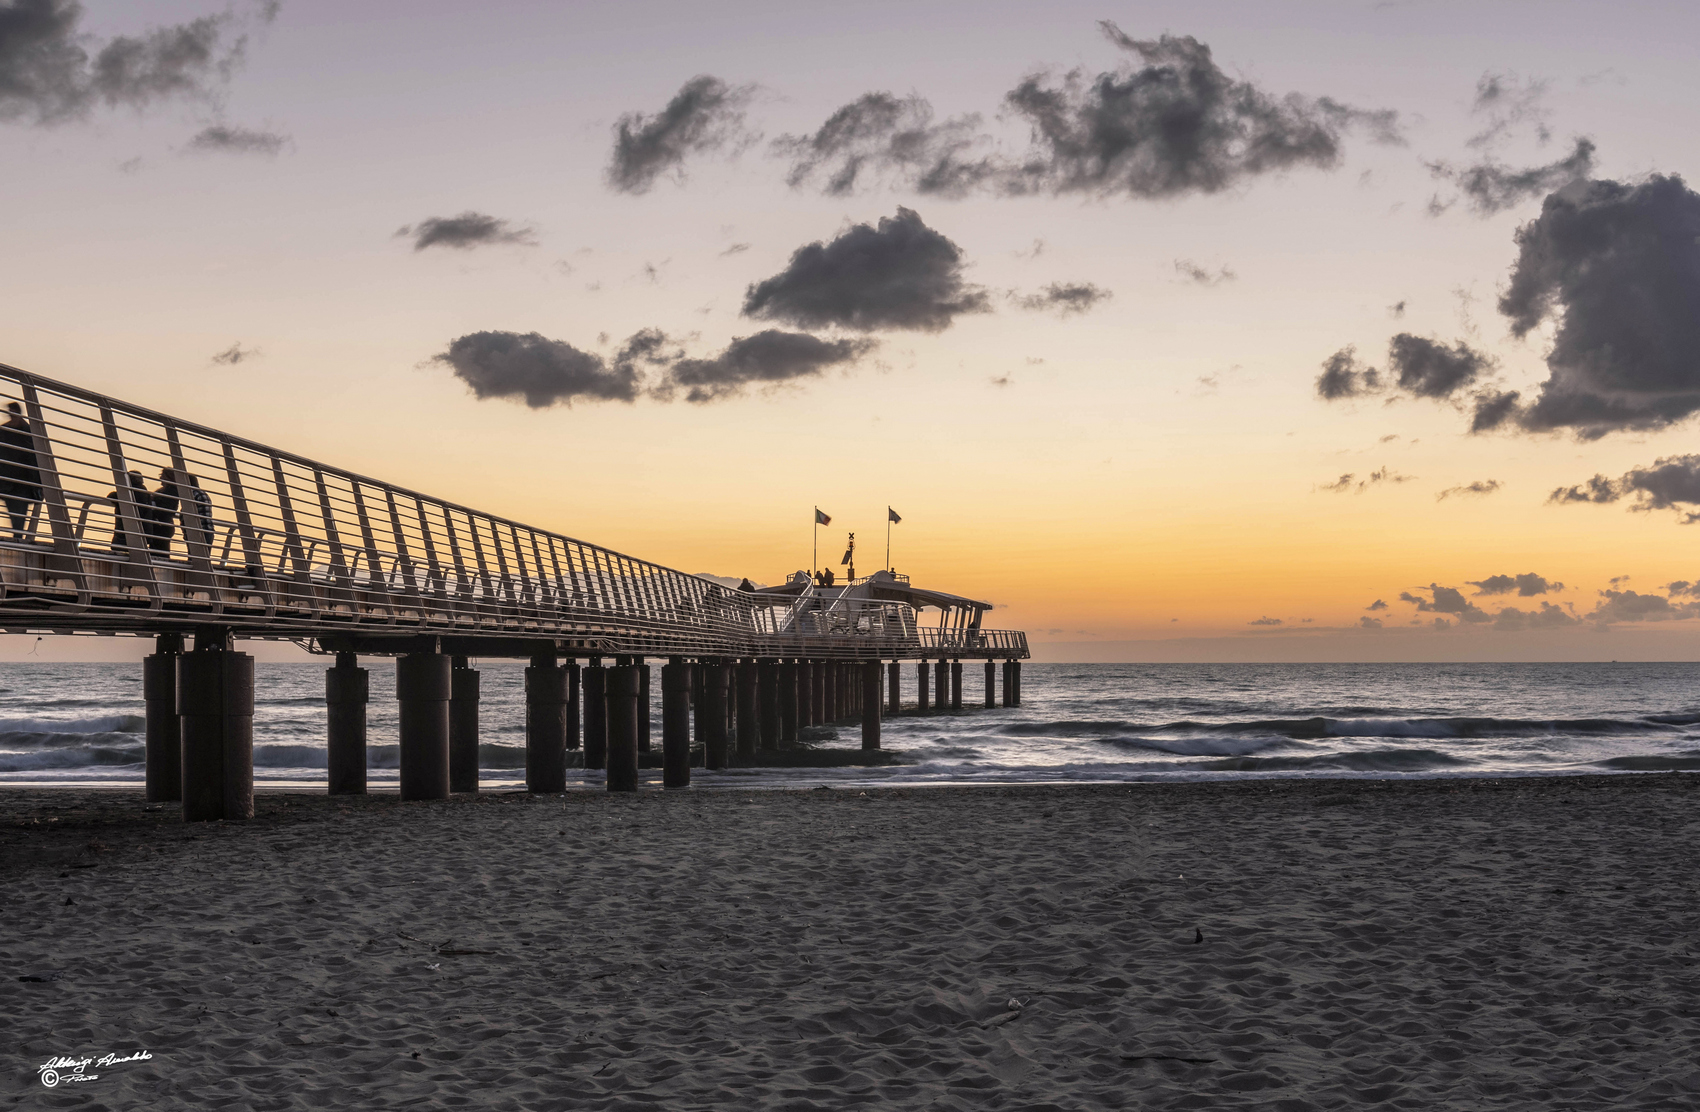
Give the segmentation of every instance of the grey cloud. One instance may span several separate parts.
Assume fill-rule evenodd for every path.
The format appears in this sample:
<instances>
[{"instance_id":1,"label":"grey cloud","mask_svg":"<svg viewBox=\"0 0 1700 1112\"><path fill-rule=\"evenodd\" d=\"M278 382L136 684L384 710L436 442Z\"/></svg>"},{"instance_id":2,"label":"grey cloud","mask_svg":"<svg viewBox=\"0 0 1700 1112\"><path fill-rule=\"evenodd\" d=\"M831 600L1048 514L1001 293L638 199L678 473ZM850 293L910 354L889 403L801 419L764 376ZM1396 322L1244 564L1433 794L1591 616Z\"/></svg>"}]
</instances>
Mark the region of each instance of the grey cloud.
<instances>
[{"instance_id":1,"label":"grey cloud","mask_svg":"<svg viewBox=\"0 0 1700 1112\"><path fill-rule=\"evenodd\" d=\"M1700 506L1700 455L1683 455L1658 459L1652 466L1632 469L1614 480L1598 474L1583 483L1554 490L1547 501L1558 503L1611 503L1626 498L1634 498L1632 509L1642 511L1674 509L1683 505ZM1687 513L1684 524L1700 521L1700 513Z\"/></svg>"},{"instance_id":2,"label":"grey cloud","mask_svg":"<svg viewBox=\"0 0 1700 1112\"><path fill-rule=\"evenodd\" d=\"M1279 626L1284 624L1282 619L1263 616L1247 623L1254 626Z\"/></svg>"},{"instance_id":3,"label":"grey cloud","mask_svg":"<svg viewBox=\"0 0 1700 1112\"><path fill-rule=\"evenodd\" d=\"M1405 315L1407 307L1407 300L1401 300L1387 307L1388 315L1394 319L1402 319Z\"/></svg>"},{"instance_id":4,"label":"grey cloud","mask_svg":"<svg viewBox=\"0 0 1700 1112\"><path fill-rule=\"evenodd\" d=\"M1108 21L1099 26L1113 43L1137 56L1140 64L1090 77L1078 69L1057 80L1042 74L1025 78L1005 98L1006 106L1030 125L1034 148L1005 178L1006 191L1156 198L1225 191L1251 178L1301 167L1332 169L1340 163L1342 130L1364 124L1378 141L1399 142L1397 117L1391 112L1365 112L1326 98L1314 100L1294 94L1275 96L1246 81L1232 80L1213 60L1209 47L1188 36L1137 41Z\"/></svg>"},{"instance_id":5,"label":"grey cloud","mask_svg":"<svg viewBox=\"0 0 1700 1112\"><path fill-rule=\"evenodd\" d=\"M1366 367L1357 360L1355 347L1349 345L1330 356L1322 365L1323 370L1316 383L1318 395L1325 400L1339 400L1378 392L1382 388L1379 373L1374 367Z\"/></svg>"},{"instance_id":6,"label":"grey cloud","mask_svg":"<svg viewBox=\"0 0 1700 1112\"><path fill-rule=\"evenodd\" d=\"M160 101L177 98L212 102L244 57L246 37L229 38L237 20L229 13L202 17L182 24L150 29L137 36L116 36L101 43L81 29L82 6L74 0L15 0L0 9L0 120L50 125L86 116L96 105L145 109Z\"/></svg>"},{"instance_id":7,"label":"grey cloud","mask_svg":"<svg viewBox=\"0 0 1700 1112\"><path fill-rule=\"evenodd\" d=\"M1200 285L1211 287L1236 280L1238 276L1225 265L1213 272L1188 259L1176 259L1173 264L1176 272L1185 278Z\"/></svg>"},{"instance_id":8,"label":"grey cloud","mask_svg":"<svg viewBox=\"0 0 1700 1112\"><path fill-rule=\"evenodd\" d=\"M1666 597L1639 593L1633 590L1610 590L1598 592L1601 600L1585 618L1603 625L1619 622L1640 622L1681 620L1700 617L1700 603L1674 603Z\"/></svg>"},{"instance_id":9,"label":"grey cloud","mask_svg":"<svg viewBox=\"0 0 1700 1112\"><path fill-rule=\"evenodd\" d=\"M1491 479L1473 481L1469 483L1447 488L1437 493L1436 500L1441 501L1453 496L1484 496L1492 494L1498 491L1502 485L1501 481Z\"/></svg>"},{"instance_id":10,"label":"grey cloud","mask_svg":"<svg viewBox=\"0 0 1700 1112\"><path fill-rule=\"evenodd\" d=\"M1018 307L1030 311L1052 311L1064 316L1084 313L1113 296L1112 292L1090 283L1051 283L1036 293L1023 295L1011 292L1011 298Z\"/></svg>"},{"instance_id":11,"label":"grey cloud","mask_svg":"<svg viewBox=\"0 0 1700 1112\"><path fill-rule=\"evenodd\" d=\"M412 225L402 227L395 233L396 237L412 237L414 251L421 251L434 246L468 250L481 246L508 244L534 246L537 242L534 229L526 226L517 225L507 220L469 210L453 217L431 217Z\"/></svg>"},{"instance_id":12,"label":"grey cloud","mask_svg":"<svg viewBox=\"0 0 1700 1112\"><path fill-rule=\"evenodd\" d=\"M1521 392L1487 389L1477 393L1474 398L1474 407L1470 431L1476 433L1489 431L1500 427L1519 416Z\"/></svg>"},{"instance_id":13,"label":"grey cloud","mask_svg":"<svg viewBox=\"0 0 1700 1112\"><path fill-rule=\"evenodd\" d=\"M986 290L963 281L963 251L947 237L928 227L914 211L900 207L894 217L880 219L877 227L858 223L827 243L817 241L796 250L784 271L748 288L742 311L748 317L779 321L807 328L834 326L863 331L895 329L937 332L949 327L958 315L990 311Z\"/></svg>"},{"instance_id":14,"label":"grey cloud","mask_svg":"<svg viewBox=\"0 0 1700 1112\"><path fill-rule=\"evenodd\" d=\"M1389 368L1397 377L1398 387L1420 397L1444 398L1473 383L1492 365L1489 357L1474 350L1460 340L1450 347L1437 341L1401 332L1392 338L1389 349Z\"/></svg>"},{"instance_id":15,"label":"grey cloud","mask_svg":"<svg viewBox=\"0 0 1700 1112\"><path fill-rule=\"evenodd\" d=\"M1581 621L1561 607L1549 602L1543 602L1539 610L1525 611L1515 606L1505 607L1494 613L1494 625L1496 629L1511 632L1517 632L1578 625Z\"/></svg>"},{"instance_id":16,"label":"grey cloud","mask_svg":"<svg viewBox=\"0 0 1700 1112\"><path fill-rule=\"evenodd\" d=\"M519 398L532 408L544 408L561 402L570 406L574 400L633 402L639 391L639 376L632 362L611 368L601 356L580 350L569 344L533 333L488 331L466 334L452 341L446 350L430 360L447 366L470 387L477 398Z\"/></svg>"},{"instance_id":17,"label":"grey cloud","mask_svg":"<svg viewBox=\"0 0 1700 1112\"><path fill-rule=\"evenodd\" d=\"M185 150L200 153L223 153L256 154L276 157L290 141L289 137L280 133L253 129L230 125L213 125L204 129L189 140Z\"/></svg>"},{"instance_id":18,"label":"grey cloud","mask_svg":"<svg viewBox=\"0 0 1700 1112\"><path fill-rule=\"evenodd\" d=\"M1491 615L1466 599L1458 589L1432 583L1426 588L1431 596L1427 598L1408 592L1401 592L1400 601L1415 605L1419 612L1430 612L1454 616L1467 623L1478 624L1492 621Z\"/></svg>"},{"instance_id":19,"label":"grey cloud","mask_svg":"<svg viewBox=\"0 0 1700 1112\"><path fill-rule=\"evenodd\" d=\"M1355 473L1342 474L1336 481L1317 487L1321 491L1336 493L1351 493L1362 494L1372 486L1384 483L1401 484L1412 480L1412 476L1401 475L1389 468L1385 467L1367 474L1364 478L1358 479Z\"/></svg>"},{"instance_id":20,"label":"grey cloud","mask_svg":"<svg viewBox=\"0 0 1700 1112\"><path fill-rule=\"evenodd\" d=\"M631 194L645 194L664 174L683 179L685 161L689 155L711 153L752 140L745 126L745 109L754 91L752 87L733 87L710 75L700 75L686 82L662 110L651 116L633 112L621 116L614 127L615 141L606 179L613 190Z\"/></svg>"},{"instance_id":21,"label":"grey cloud","mask_svg":"<svg viewBox=\"0 0 1700 1112\"><path fill-rule=\"evenodd\" d=\"M923 194L960 197L1003 173L991 157L967 157L970 151L989 142L980 132L980 116L969 114L935 123L931 103L916 94L901 98L888 92L871 92L836 110L814 134L781 136L772 144L775 153L792 161L786 179L793 189L816 183L828 195L847 196L872 179L891 179Z\"/></svg>"},{"instance_id":22,"label":"grey cloud","mask_svg":"<svg viewBox=\"0 0 1700 1112\"><path fill-rule=\"evenodd\" d=\"M1365 616L1361 616L1358 621L1358 627L1365 629L1383 629L1383 623L1381 619Z\"/></svg>"},{"instance_id":23,"label":"grey cloud","mask_svg":"<svg viewBox=\"0 0 1700 1112\"><path fill-rule=\"evenodd\" d=\"M873 349L875 341L863 338L829 341L807 334L768 330L733 340L722 353L707 359L685 358L673 362L664 382L657 390L658 397L671 397L676 389L685 391L685 401L701 404L737 395L749 384L773 384L816 376L833 367L852 364Z\"/></svg>"},{"instance_id":24,"label":"grey cloud","mask_svg":"<svg viewBox=\"0 0 1700 1112\"><path fill-rule=\"evenodd\" d=\"M233 344L227 349L211 357L211 362L218 365L233 366L254 358L261 354L258 349L244 349L239 342Z\"/></svg>"},{"instance_id":25,"label":"grey cloud","mask_svg":"<svg viewBox=\"0 0 1700 1112\"><path fill-rule=\"evenodd\" d=\"M1493 575L1481 581L1467 581L1469 585L1476 587L1478 595L1492 595L1509 594L1514 591L1521 597L1529 597L1564 590L1564 583L1548 580L1534 572L1515 575Z\"/></svg>"},{"instance_id":26,"label":"grey cloud","mask_svg":"<svg viewBox=\"0 0 1700 1112\"><path fill-rule=\"evenodd\" d=\"M1387 610L1389 605L1383 600L1378 598L1367 607L1365 609L1372 612Z\"/></svg>"},{"instance_id":27,"label":"grey cloud","mask_svg":"<svg viewBox=\"0 0 1700 1112\"><path fill-rule=\"evenodd\" d=\"M1484 129L1466 141L1468 146L1475 147L1491 146L1509 135L1522 123L1532 122L1536 125L1538 138L1544 143L1549 136L1544 121L1549 114L1542 104L1549 84L1542 80L1524 80L1515 74L1487 72L1478 81L1471 112L1486 117Z\"/></svg>"},{"instance_id":28,"label":"grey cloud","mask_svg":"<svg viewBox=\"0 0 1700 1112\"><path fill-rule=\"evenodd\" d=\"M727 257L745 252L750 248L751 244L747 243L734 243L719 253L720 257Z\"/></svg>"},{"instance_id":29,"label":"grey cloud","mask_svg":"<svg viewBox=\"0 0 1700 1112\"><path fill-rule=\"evenodd\" d=\"M1517 232L1519 255L1499 307L1520 339L1550 319L1557 327L1546 361L1549 373L1534 401L1515 415L1522 428L1538 431L1568 428L1584 439L1595 439L1613 431L1662 428L1700 411L1700 197L1677 176L1653 175L1636 185L1604 180L1574 184L1547 197L1540 216Z\"/></svg>"},{"instance_id":30,"label":"grey cloud","mask_svg":"<svg viewBox=\"0 0 1700 1112\"><path fill-rule=\"evenodd\" d=\"M1587 138L1578 138L1571 154L1550 164L1521 168L1514 168L1489 160L1460 169L1443 162L1429 163L1429 169L1434 175L1454 181L1468 200L1471 208L1479 216L1491 216L1572 182L1585 179L1594 171L1595 144Z\"/></svg>"}]
</instances>

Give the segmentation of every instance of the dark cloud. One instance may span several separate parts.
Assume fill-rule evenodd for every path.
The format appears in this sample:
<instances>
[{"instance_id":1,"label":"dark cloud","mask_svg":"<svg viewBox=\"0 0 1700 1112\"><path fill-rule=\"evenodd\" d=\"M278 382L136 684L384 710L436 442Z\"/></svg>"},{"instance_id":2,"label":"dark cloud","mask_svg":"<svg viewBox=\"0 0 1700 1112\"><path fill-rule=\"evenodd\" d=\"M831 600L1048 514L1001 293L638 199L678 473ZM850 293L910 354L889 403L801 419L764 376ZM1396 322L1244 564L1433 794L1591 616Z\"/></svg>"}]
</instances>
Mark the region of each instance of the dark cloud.
<instances>
[{"instance_id":1,"label":"dark cloud","mask_svg":"<svg viewBox=\"0 0 1700 1112\"><path fill-rule=\"evenodd\" d=\"M941 332L959 315L990 311L986 290L963 281L963 251L948 238L927 226L914 211L900 207L894 217L880 219L877 226L857 223L826 244L818 241L797 249L784 271L748 288L742 311L748 317L784 322L806 328L837 326L862 331L893 329Z\"/></svg>"},{"instance_id":2,"label":"dark cloud","mask_svg":"<svg viewBox=\"0 0 1700 1112\"><path fill-rule=\"evenodd\" d=\"M1365 125L1379 141L1399 142L1398 120L1392 112L1363 112L1327 98L1314 100L1294 94L1277 96L1227 75L1213 60L1209 47L1192 38L1164 35L1155 40L1136 40L1108 21L1099 26L1113 43L1138 57L1139 64L1090 77L1079 69L1057 79L1041 74L1024 79L1005 98L1006 106L1030 125L1034 148L1002 178L1005 191L1157 198L1224 191L1258 176L1303 167L1331 169L1340 164L1343 129Z\"/></svg>"},{"instance_id":3,"label":"dark cloud","mask_svg":"<svg viewBox=\"0 0 1700 1112\"><path fill-rule=\"evenodd\" d=\"M1400 484L1411 481L1413 477L1399 474L1386 466L1366 475L1361 480L1353 473L1342 474L1336 481L1319 486L1318 490L1335 493L1349 493L1362 494L1372 486L1384 483Z\"/></svg>"},{"instance_id":4,"label":"dark cloud","mask_svg":"<svg viewBox=\"0 0 1700 1112\"><path fill-rule=\"evenodd\" d=\"M1641 622L1682 620L1700 617L1700 603L1674 603L1666 597L1639 593L1633 590L1609 590L1599 592L1600 600L1586 618L1603 625L1619 622Z\"/></svg>"},{"instance_id":5,"label":"dark cloud","mask_svg":"<svg viewBox=\"0 0 1700 1112\"><path fill-rule=\"evenodd\" d=\"M1380 611L1388 609L1388 604L1383 600L1379 598L1364 609L1371 612Z\"/></svg>"},{"instance_id":6,"label":"dark cloud","mask_svg":"<svg viewBox=\"0 0 1700 1112\"><path fill-rule=\"evenodd\" d=\"M748 243L734 243L719 253L720 257L727 257L745 252L752 246Z\"/></svg>"},{"instance_id":7,"label":"dark cloud","mask_svg":"<svg viewBox=\"0 0 1700 1112\"><path fill-rule=\"evenodd\" d=\"M1476 587L1478 595L1494 595L1509 594L1514 591L1521 597L1530 597L1564 590L1564 584L1556 581L1550 581L1534 572L1515 575L1502 574L1491 576L1481 581L1467 581L1469 585Z\"/></svg>"},{"instance_id":8,"label":"dark cloud","mask_svg":"<svg viewBox=\"0 0 1700 1112\"><path fill-rule=\"evenodd\" d=\"M1431 174L1456 182L1477 216L1491 216L1570 183L1585 179L1594 171L1595 144L1587 138L1577 138L1572 154L1549 164L1515 169L1490 159L1461 169L1444 162L1428 163Z\"/></svg>"},{"instance_id":9,"label":"dark cloud","mask_svg":"<svg viewBox=\"0 0 1700 1112\"><path fill-rule=\"evenodd\" d=\"M930 102L917 95L898 97L886 91L866 94L836 111L812 135L783 135L772 144L775 153L792 161L786 178L793 189L816 184L826 195L849 195L871 180L890 180L924 194L960 197L1004 173L990 156L970 157L968 152L989 142L980 132L980 117L975 113L936 122Z\"/></svg>"},{"instance_id":10,"label":"dark cloud","mask_svg":"<svg viewBox=\"0 0 1700 1112\"><path fill-rule=\"evenodd\" d=\"M1580 620L1561 607L1549 602L1543 602L1539 610L1526 611L1514 606L1502 608L1494 614L1494 628L1508 632L1518 632L1530 630L1548 629L1579 624Z\"/></svg>"},{"instance_id":11,"label":"dark cloud","mask_svg":"<svg viewBox=\"0 0 1700 1112\"><path fill-rule=\"evenodd\" d=\"M1176 272L1188 280L1204 286L1211 287L1236 280L1237 276L1231 269L1224 265L1214 272L1209 270L1189 259L1176 259L1173 264Z\"/></svg>"},{"instance_id":12,"label":"dark cloud","mask_svg":"<svg viewBox=\"0 0 1700 1112\"><path fill-rule=\"evenodd\" d=\"M1475 433L1485 432L1501 427L1518 416L1521 392L1486 389L1475 394L1470 432Z\"/></svg>"},{"instance_id":13,"label":"dark cloud","mask_svg":"<svg viewBox=\"0 0 1700 1112\"><path fill-rule=\"evenodd\" d=\"M1467 623L1478 624L1491 621L1493 616L1465 598L1458 589L1432 583L1426 588L1430 593L1428 598L1409 592L1402 592L1399 597L1401 601L1415 605L1419 612L1429 612L1454 616Z\"/></svg>"},{"instance_id":14,"label":"dark cloud","mask_svg":"<svg viewBox=\"0 0 1700 1112\"><path fill-rule=\"evenodd\" d=\"M651 116L631 112L620 117L614 128L615 141L606 179L613 190L633 194L646 193L664 174L683 179L685 160L689 155L711 153L742 144L752 139L745 126L745 109L754 90L749 87L733 87L710 75L700 75L688 81L661 111Z\"/></svg>"},{"instance_id":15,"label":"dark cloud","mask_svg":"<svg viewBox=\"0 0 1700 1112\"><path fill-rule=\"evenodd\" d=\"M1604 180L1575 184L1547 197L1540 216L1516 233L1520 251L1499 307L1520 339L1548 320L1557 324L1547 362L1549 375L1533 402L1512 414L1523 428L1533 430L1569 429L1588 440L1616 431L1665 427L1700 410L1700 197L1677 176L1653 175L1636 185Z\"/></svg>"},{"instance_id":16,"label":"dark cloud","mask_svg":"<svg viewBox=\"0 0 1700 1112\"><path fill-rule=\"evenodd\" d=\"M1358 621L1358 627L1365 629L1383 629L1383 623L1381 619L1365 616L1361 616Z\"/></svg>"},{"instance_id":17,"label":"dark cloud","mask_svg":"<svg viewBox=\"0 0 1700 1112\"><path fill-rule=\"evenodd\" d=\"M252 359L261 354L258 349L244 349L239 342L233 344L227 349L211 357L211 362L218 365L233 366Z\"/></svg>"},{"instance_id":18,"label":"dark cloud","mask_svg":"<svg viewBox=\"0 0 1700 1112\"><path fill-rule=\"evenodd\" d=\"M1270 627L1283 625L1284 623L1282 619L1263 616L1247 623L1253 626L1266 626Z\"/></svg>"},{"instance_id":19,"label":"dark cloud","mask_svg":"<svg viewBox=\"0 0 1700 1112\"><path fill-rule=\"evenodd\" d=\"M1010 295L1012 301L1020 308L1031 311L1051 311L1063 316L1084 313L1113 296L1112 292L1090 283L1051 283L1036 293L1030 294L1018 294L1012 291Z\"/></svg>"},{"instance_id":20,"label":"dark cloud","mask_svg":"<svg viewBox=\"0 0 1700 1112\"><path fill-rule=\"evenodd\" d=\"M1495 493L1503 486L1499 480L1479 480L1445 489L1437 493L1436 500L1442 501L1452 496L1485 496Z\"/></svg>"},{"instance_id":21,"label":"dark cloud","mask_svg":"<svg viewBox=\"0 0 1700 1112\"><path fill-rule=\"evenodd\" d=\"M430 217L416 224L402 227L394 234L398 237L412 237L415 252L435 246L466 250L482 246L505 244L533 246L537 243L534 229L470 210L453 217Z\"/></svg>"},{"instance_id":22,"label":"dark cloud","mask_svg":"<svg viewBox=\"0 0 1700 1112\"><path fill-rule=\"evenodd\" d=\"M288 136L278 133L228 125L215 125L207 127L190 139L185 149L197 153L221 153L256 154L275 157L291 142Z\"/></svg>"},{"instance_id":23,"label":"dark cloud","mask_svg":"<svg viewBox=\"0 0 1700 1112\"><path fill-rule=\"evenodd\" d=\"M1543 144L1550 136L1544 121L1549 114L1542 104L1549 84L1541 80L1525 80L1513 73L1486 72L1478 81L1471 110L1473 114L1485 117L1484 129L1466 141L1472 147L1492 146L1511 134L1523 123L1534 123L1537 129L1537 137Z\"/></svg>"},{"instance_id":24,"label":"dark cloud","mask_svg":"<svg viewBox=\"0 0 1700 1112\"><path fill-rule=\"evenodd\" d=\"M1474 383L1492 364L1490 358L1459 341L1449 347L1440 342L1408 333L1399 333L1391 339L1389 349L1389 368L1400 388L1420 397L1445 398Z\"/></svg>"},{"instance_id":25,"label":"dark cloud","mask_svg":"<svg viewBox=\"0 0 1700 1112\"><path fill-rule=\"evenodd\" d=\"M1628 497L1635 499L1631 509L1641 511L1677 509L1684 505L1700 507L1700 454L1660 458L1651 466L1633 469L1614 480L1598 474L1583 483L1554 490L1547 501L1558 503L1612 503ZM1690 512L1683 516L1684 525L1700 521L1700 513Z\"/></svg>"},{"instance_id":26,"label":"dark cloud","mask_svg":"<svg viewBox=\"0 0 1700 1112\"><path fill-rule=\"evenodd\" d=\"M1339 400L1379 392L1382 386L1378 371L1373 367L1366 367L1357 360L1355 346L1347 346L1330 356L1322 365L1323 370L1316 383L1317 393L1325 400Z\"/></svg>"},{"instance_id":27,"label":"dark cloud","mask_svg":"<svg viewBox=\"0 0 1700 1112\"><path fill-rule=\"evenodd\" d=\"M685 358L674 361L663 383L657 389L658 397L671 397L676 390L684 390L685 401L702 404L734 396L751 384L776 384L819 375L832 367L852 364L875 347L875 341L863 338L828 341L808 334L768 330L733 340L722 353L707 359Z\"/></svg>"},{"instance_id":28,"label":"dark cloud","mask_svg":"<svg viewBox=\"0 0 1700 1112\"><path fill-rule=\"evenodd\" d=\"M1407 300L1401 300L1388 307L1387 312L1392 319L1402 319L1405 315L1407 307Z\"/></svg>"},{"instance_id":29,"label":"dark cloud","mask_svg":"<svg viewBox=\"0 0 1700 1112\"><path fill-rule=\"evenodd\" d=\"M50 125L86 116L95 107L146 109L170 98L213 102L245 54L246 37L231 37L237 21L231 13L206 16L181 24L151 29L136 36L119 36L100 42L80 28L84 8L74 0L15 0L0 7L0 120Z\"/></svg>"},{"instance_id":30,"label":"dark cloud","mask_svg":"<svg viewBox=\"0 0 1700 1112\"><path fill-rule=\"evenodd\" d=\"M452 341L447 350L430 361L446 365L471 388L477 398L520 398L532 409L581 400L634 402L639 392L639 374L632 360L610 367L602 357L535 333L489 331L466 334Z\"/></svg>"}]
</instances>

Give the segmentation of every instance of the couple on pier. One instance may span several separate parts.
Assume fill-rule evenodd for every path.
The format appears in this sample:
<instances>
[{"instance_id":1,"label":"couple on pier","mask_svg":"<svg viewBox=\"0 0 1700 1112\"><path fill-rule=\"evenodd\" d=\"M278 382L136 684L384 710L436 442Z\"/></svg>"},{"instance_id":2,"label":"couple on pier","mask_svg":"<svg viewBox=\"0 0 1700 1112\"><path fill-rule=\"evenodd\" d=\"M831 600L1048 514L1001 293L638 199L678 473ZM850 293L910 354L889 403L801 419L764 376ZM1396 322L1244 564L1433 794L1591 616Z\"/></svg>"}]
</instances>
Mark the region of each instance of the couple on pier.
<instances>
[{"instance_id":1,"label":"couple on pier","mask_svg":"<svg viewBox=\"0 0 1700 1112\"><path fill-rule=\"evenodd\" d=\"M136 506L147 547L153 552L169 553L178 522L182 525L184 540L211 545L211 503L195 476L172 467L165 467L159 472L160 488L150 492L141 473L135 470L127 471L126 477L132 500ZM116 551L128 547L128 540L121 514L115 514L112 548ZM108 496L116 501L118 493L115 489Z\"/></svg>"}]
</instances>

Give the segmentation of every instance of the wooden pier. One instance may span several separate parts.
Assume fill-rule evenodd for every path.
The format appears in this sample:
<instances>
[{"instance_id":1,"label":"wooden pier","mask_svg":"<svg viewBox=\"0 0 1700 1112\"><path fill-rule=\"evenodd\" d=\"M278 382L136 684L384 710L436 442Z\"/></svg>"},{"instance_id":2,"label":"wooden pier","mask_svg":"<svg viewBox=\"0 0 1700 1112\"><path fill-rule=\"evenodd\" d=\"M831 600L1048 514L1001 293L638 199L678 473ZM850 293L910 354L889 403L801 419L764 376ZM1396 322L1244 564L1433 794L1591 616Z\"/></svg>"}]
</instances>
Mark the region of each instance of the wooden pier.
<instances>
[{"instance_id":1,"label":"wooden pier","mask_svg":"<svg viewBox=\"0 0 1700 1112\"><path fill-rule=\"evenodd\" d=\"M472 657L526 659L526 786L541 793L564 790L567 751L581 751L585 768L606 769L608 790L635 790L649 740L650 659L665 660L660 683L664 785L689 785L693 741L712 770L797 745L804 727L860 720L864 750L880 748L880 720L901 708L900 661L918 662L918 710L927 710L931 672L939 711L962 709L962 660L985 661L985 707L996 705L993 664L1002 661L1002 705L1018 707L1025 633L980 628L989 604L921 588L888 571L835 587L817 587L803 575L775 588L742 590L356 474L0 364L0 419L0 630L12 633L153 636L156 650L144 663L148 799L180 802L189 821L252 815L253 660L234 648L239 639L289 640L336 658L326 678L328 791L365 792L367 676L359 655L396 657L402 796L426 800L477 789L478 673L466 663ZM928 607L939 611L938 625L919 624Z\"/></svg>"}]
</instances>

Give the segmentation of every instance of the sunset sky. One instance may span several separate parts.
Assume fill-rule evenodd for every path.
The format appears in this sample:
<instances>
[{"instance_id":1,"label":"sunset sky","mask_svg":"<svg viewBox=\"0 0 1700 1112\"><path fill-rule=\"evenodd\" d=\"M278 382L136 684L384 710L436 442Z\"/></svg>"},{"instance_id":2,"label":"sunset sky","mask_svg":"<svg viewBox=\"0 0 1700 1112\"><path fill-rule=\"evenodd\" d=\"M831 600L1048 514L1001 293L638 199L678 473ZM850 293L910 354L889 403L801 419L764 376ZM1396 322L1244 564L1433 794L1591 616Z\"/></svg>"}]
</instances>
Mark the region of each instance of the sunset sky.
<instances>
[{"instance_id":1,"label":"sunset sky","mask_svg":"<svg viewBox=\"0 0 1700 1112\"><path fill-rule=\"evenodd\" d=\"M1700 8L1666 3L857 3L251 3L0 0L0 141L5 152L0 361L691 572L777 581L810 562L812 506L830 513L822 560L856 532L860 573L882 564L887 505L897 509L892 563L922 584L995 602L989 625L1028 630L1040 660L1700 659L1700 475L1693 414L1700 411L1700 129Z\"/></svg>"}]
</instances>

